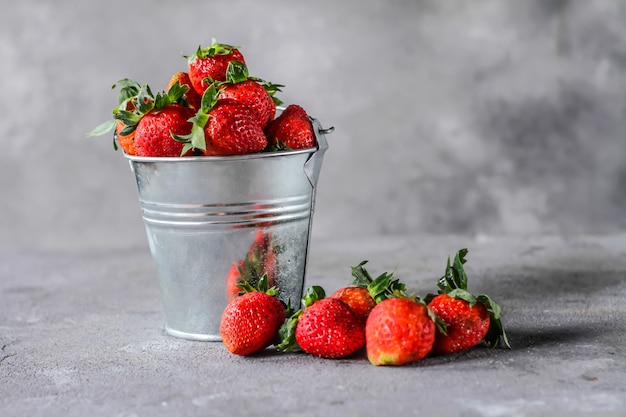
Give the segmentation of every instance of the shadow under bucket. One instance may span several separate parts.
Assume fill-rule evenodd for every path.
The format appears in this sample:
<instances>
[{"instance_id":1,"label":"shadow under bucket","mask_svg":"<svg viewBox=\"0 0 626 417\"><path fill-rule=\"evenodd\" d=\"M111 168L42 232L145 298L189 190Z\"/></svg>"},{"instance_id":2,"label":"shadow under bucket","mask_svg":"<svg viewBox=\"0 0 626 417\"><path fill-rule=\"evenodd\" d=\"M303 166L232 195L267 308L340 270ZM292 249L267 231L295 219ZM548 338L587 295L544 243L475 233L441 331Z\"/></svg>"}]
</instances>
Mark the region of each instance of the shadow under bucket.
<instances>
[{"instance_id":1,"label":"shadow under bucket","mask_svg":"<svg viewBox=\"0 0 626 417\"><path fill-rule=\"evenodd\" d=\"M221 341L219 327L223 310L237 291L236 282L241 275L257 279L267 272L270 284L279 287L279 299L297 309L303 293L317 182L324 154L328 147L325 137L332 129L324 130L316 119L312 119L318 145L310 149L252 154L242 156L161 158L126 156L135 175L149 246L157 269L165 316L165 330L169 335L190 340Z\"/></svg>"}]
</instances>

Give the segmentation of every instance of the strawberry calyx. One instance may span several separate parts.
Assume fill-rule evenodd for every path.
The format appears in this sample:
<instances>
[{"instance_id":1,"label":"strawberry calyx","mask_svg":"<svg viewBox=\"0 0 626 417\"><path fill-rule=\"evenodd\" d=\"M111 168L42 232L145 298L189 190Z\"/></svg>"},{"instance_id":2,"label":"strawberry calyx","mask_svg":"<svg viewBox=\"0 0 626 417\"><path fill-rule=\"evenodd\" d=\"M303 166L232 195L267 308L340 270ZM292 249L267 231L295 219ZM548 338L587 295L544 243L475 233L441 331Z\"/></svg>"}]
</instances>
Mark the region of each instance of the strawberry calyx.
<instances>
[{"instance_id":1,"label":"strawberry calyx","mask_svg":"<svg viewBox=\"0 0 626 417\"><path fill-rule=\"evenodd\" d=\"M364 267L364 265L369 261L365 260L356 265L351 267L353 278L352 285L363 287L368 289L373 299L378 303L387 298L389 298L396 293L406 293L406 285L398 280L393 278L393 273L384 272L375 278L374 279Z\"/></svg>"},{"instance_id":2,"label":"strawberry calyx","mask_svg":"<svg viewBox=\"0 0 626 417\"><path fill-rule=\"evenodd\" d=\"M285 86L284 85L272 83L257 77L251 76L246 65L238 61L231 61L228 65L226 73L226 80L222 82L218 82L218 88L226 84L235 84L250 80L259 83L267 92L273 100L276 105L280 105L284 102L277 97L276 96L277 92L282 92L281 88Z\"/></svg>"},{"instance_id":3,"label":"strawberry calyx","mask_svg":"<svg viewBox=\"0 0 626 417\"><path fill-rule=\"evenodd\" d=\"M211 57L217 55L227 55L232 54L235 49L240 49L240 47L231 45L218 43L215 38L212 38L212 43L206 47L202 47L202 45L199 45L195 53L191 55L182 57L186 58L190 63L199 58L204 58Z\"/></svg>"},{"instance_id":4,"label":"strawberry calyx","mask_svg":"<svg viewBox=\"0 0 626 417\"><path fill-rule=\"evenodd\" d=\"M466 301L472 307L479 303L485 306L490 318L490 323L488 331L483 341L491 348L495 348L502 344L507 348L511 348L501 318L501 307L486 294L474 295L467 290L468 284L468 279L463 265L468 261L465 258L468 252L466 247L457 251L452 264L448 256L447 265L444 274L437 282L438 289L438 294L446 294L453 298ZM437 295L433 294L429 294L426 298L426 302L429 302Z\"/></svg>"},{"instance_id":5,"label":"strawberry calyx","mask_svg":"<svg viewBox=\"0 0 626 417\"><path fill-rule=\"evenodd\" d=\"M291 314L287 314L287 318L280 328L278 334L278 341L275 345L278 351L287 352L297 352L302 350L297 343L295 334L297 325L300 317L305 309L309 307L319 300L324 299L326 296L325 290L320 286L314 285L307 288L301 300L302 308L291 312Z\"/></svg>"}]
</instances>

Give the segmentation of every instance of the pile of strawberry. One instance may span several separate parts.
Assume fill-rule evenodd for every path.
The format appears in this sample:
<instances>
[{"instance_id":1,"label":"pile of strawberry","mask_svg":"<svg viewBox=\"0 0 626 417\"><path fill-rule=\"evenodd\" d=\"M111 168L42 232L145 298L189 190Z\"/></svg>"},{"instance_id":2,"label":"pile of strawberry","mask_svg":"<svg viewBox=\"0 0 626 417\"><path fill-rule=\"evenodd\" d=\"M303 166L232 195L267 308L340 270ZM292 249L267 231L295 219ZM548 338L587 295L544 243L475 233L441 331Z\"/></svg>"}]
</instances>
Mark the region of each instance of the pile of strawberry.
<instances>
[{"instance_id":1,"label":"pile of strawberry","mask_svg":"<svg viewBox=\"0 0 626 417\"><path fill-rule=\"evenodd\" d=\"M121 79L113 88L120 86L117 105L112 112L113 118L94 129L89 135L96 136L114 131L114 148L118 149L117 144L129 155L152 157L170 157L202 155L211 156L239 155L267 151L310 148L315 146L315 136L309 116L303 108L295 104L288 105L277 118L277 105L284 104L275 95L283 85L275 84L250 75L244 58L238 47L217 43L214 39L211 45L206 47L199 46L194 54L187 56L187 69L173 74L164 90L154 94L148 85L142 85L130 79Z\"/></svg>"},{"instance_id":2,"label":"pile of strawberry","mask_svg":"<svg viewBox=\"0 0 626 417\"><path fill-rule=\"evenodd\" d=\"M327 296L321 286L310 286L303 296L301 309L294 311L276 298L278 287L268 288L267 276L262 277L255 289L244 280L240 281L241 293L227 305L222 317L220 328L223 343L230 352L239 355L251 355L273 345L280 352L301 351L318 357L333 359L346 357L364 349L370 362L375 365L401 365L417 361L429 355L443 355L467 350L483 343L492 348L502 345L510 347L500 316L501 308L485 294L474 296L467 289L467 276L463 266L468 249L460 249L451 265L449 257L444 275L437 281L438 293L427 295L424 299L407 294L405 285L386 272L373 279L364 267L366 260L352 267L353 283Z\"/></svg>"}]
</instances>

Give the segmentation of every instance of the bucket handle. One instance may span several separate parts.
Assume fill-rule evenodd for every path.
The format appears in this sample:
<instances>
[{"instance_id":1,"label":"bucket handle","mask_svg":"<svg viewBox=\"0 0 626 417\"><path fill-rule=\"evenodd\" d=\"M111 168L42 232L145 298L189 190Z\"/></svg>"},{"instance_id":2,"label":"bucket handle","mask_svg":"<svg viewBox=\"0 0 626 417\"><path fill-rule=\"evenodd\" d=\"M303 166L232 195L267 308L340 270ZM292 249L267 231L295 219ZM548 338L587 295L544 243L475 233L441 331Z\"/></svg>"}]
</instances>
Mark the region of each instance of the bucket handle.
<instances>
[{"instance_id":1,"label":"bucket handle","mask_svg":"<svg viewBox=\"0 0 626 417\"><path fill-rule=\"evenodd\" d=\"M314 152L304 164L304 171L313 188L315 189L319 176L324 154L328 148L328 144L325 135L334 132L334 127L324 129L316 118L311 119L318 147L317 151Z\"/></svg>"}]
</instances>

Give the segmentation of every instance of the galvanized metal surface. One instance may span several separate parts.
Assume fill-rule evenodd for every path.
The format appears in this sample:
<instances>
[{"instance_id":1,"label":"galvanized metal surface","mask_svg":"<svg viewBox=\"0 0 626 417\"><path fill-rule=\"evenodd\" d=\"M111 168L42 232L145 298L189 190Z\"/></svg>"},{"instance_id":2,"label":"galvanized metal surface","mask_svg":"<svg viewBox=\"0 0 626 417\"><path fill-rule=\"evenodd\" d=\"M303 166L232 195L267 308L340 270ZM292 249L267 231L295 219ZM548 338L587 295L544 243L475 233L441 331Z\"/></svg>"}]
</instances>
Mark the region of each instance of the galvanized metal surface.
<instances>
[{"instance_id":1,"label":"galvanized metal surface","mask_svg":"<svg viewBox=\"0 0 626 417\"><path fill-rule=\"evenodd\" d=\"M237 275L237 267L255 252L272 284L279 288L279 299L297 306L303 292L316 189L324 154L328 147L325 134L333 130L322 128L318 120L313 119L318 145L310 149L218 157L154 158L127 156L136 179L139 197L150 250L156 264L166 322L164 327L169 335L191 340L220 341L219 326L222 313L232 295L233 282Z\"/></svg>"}]
</instances>

